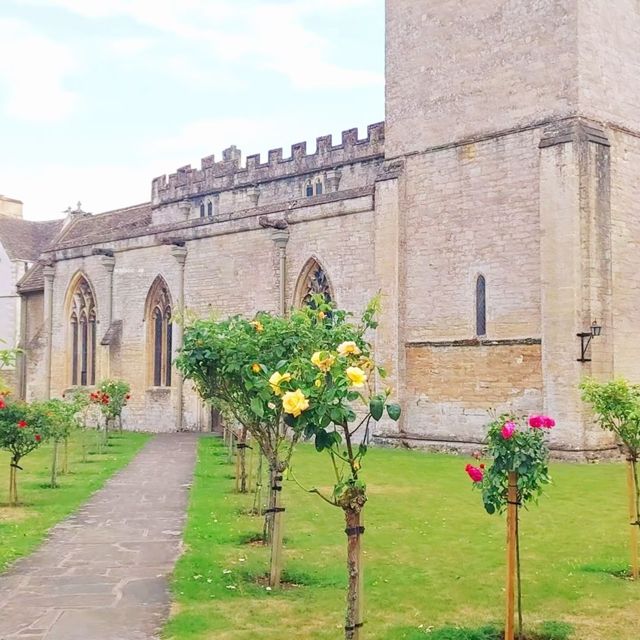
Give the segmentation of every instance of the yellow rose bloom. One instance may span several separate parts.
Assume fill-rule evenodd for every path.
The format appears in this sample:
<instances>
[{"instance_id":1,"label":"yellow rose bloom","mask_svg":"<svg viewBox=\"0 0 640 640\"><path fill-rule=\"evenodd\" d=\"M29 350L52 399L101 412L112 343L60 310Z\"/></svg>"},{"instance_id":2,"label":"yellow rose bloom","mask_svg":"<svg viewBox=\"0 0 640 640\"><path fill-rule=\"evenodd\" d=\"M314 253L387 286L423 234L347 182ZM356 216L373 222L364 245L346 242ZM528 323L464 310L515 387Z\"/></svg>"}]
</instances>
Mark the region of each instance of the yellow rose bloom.
<instances>
[{"instance_id":1,"label":"yellow rose bloom","mask_svg":"<svg viewBox=\"0 0 640 640\"><path fill-rule=\"evenodd\" d=\"M324 351L322 352L318 351L313 354L311 358L311 362L321 370L325 372L329 370L335 361L335 357L328 352Z\"/></svg>"},{"instance_id":2,"label":"yellow rose bloom","mask_svg":"<svg viewBox=\"0 0 640 640\"><path fill-rule=\"evenodd\" d=\"M346 374L348 378L354 387L362 387L366 381L367 377L364 371L358 367L348 367L346 370Z\"/></svg>"},{"instance_id":3,"label":"yellow rose bloom","mask_svg":"<svg viewBox=\"0 0 640 640\"><path fill-rule=\"evenodd\" d=\"M309 402L302 391L298 389L299 390L286 392L283 396L282 400L283 406L283 410L287 413L297 417L305 410L309 407Z\"/></svg>"},{"instance_id":4,"label":"yellow rose bloom","mask_svg":"<svg viewBox=\"0 0 640 640\"><path fill-rule=\"evenodd\" d=\"M354 341L346 341L342 343L337 347L338 354L342 356L353 355L358 355L362 352L360 350Z\"/></svg>"},{"instance_id":5,"label":"yellow rose bloom","mask_svg":"<svg viewBox=\"0 0 640 640\"><path fill-rule=\"evenodd\" d=\"M319 311L318 314L318 319L323 320L326 316L326 315L323 311Z\"/></svg>"},{"instance_id":6,"label":"yellow rose bloom","mask_svg":"<svg viewBox=\"0 0 640 640\"><path fill-rule=\"evenodd\" d=\"M319 378L315 380L314 385L318 388L320 388L322 385L322 380Z\"/></svg>"},{"instance_id":7,"label":"yellow rose bloom","mask_svg":"<svg viewBox=\"0 0 640 640\"><path fill-rule=\"evenodd\" d=\"M253 326L257 332L262 332L264 329L263 324L259 321L255 320L250 323Z\"/></svg>"},{"instance_id":8,"label":"yellow rose bloom","mask_svg":"<svg viewBox=\"0 0 640 640\"><path fill-rule=\"evenodd\" d=\"M261 370L261 368L259 364L258 363L254 363L251 368L254 373L259 373Z\"/></svg>"},{"instance_id":9,"label":"yellow rose bloom","mask_svg":"<svg viewBox=\"0 0 640 640\"><path fill-rule=\"evenodd\" d=\"M291 380L291 374L289 373L281 374L277 371L271 375L269 379L269 383L273 392L277 395L281 395L282 391L280 388L280 384L287 381Z\"/></svg>"}]
</instances>

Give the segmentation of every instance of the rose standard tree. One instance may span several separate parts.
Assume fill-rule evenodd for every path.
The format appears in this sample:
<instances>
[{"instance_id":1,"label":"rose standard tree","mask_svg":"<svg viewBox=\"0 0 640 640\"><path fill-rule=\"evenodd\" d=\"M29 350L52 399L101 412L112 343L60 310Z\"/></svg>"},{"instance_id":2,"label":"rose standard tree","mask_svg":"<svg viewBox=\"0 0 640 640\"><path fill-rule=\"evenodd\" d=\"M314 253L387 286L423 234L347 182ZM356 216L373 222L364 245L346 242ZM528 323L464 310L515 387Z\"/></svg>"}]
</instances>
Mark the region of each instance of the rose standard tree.
<instances>
[{"instance_id":1,"label":"rose standard tree","mask_svg":"<svg viewBox=\"0 0 640 640\"><path fill-rule=\"evenodd\" d=\"M291 430L283 420L283 406L281 400L291 381L291 373L287 370L290 354L295 351L301 338L292 320L261 313L257 318L251 321L238 316L221 321L198 319L185 326L183 345L176 364L185 377L192 380L200 396L221 409L252 435L269 465L269 498L265 518L266 529L271 546L270 587L279 587L281 578L282 536L282 474L287 467L299 436ZM239 453L244 454L244 447Z\"/></svg>"},{"instance_id":2,"label":"rose standard tree","mask_svg":"<svg viewBox=\"0 0 640 640\"><path fill-rule=\"evenodd\" d=\"M23 458L40 446L47 432L47 423L46 414L41 404L35 402L31 405L21 402L6 401L0 395L0 447L10 453L9 504L14 507L18 504L17 471L23 469L20 465Z\"/></svg>"},{"instance_id":3,"label":"rose standard tree","mask_svg":"<svg viewBox=\"0 0 640 640\"><path fill-rule=\"evenodd\" d=\"M526 424L523 418L508 414L503 414L489 424L487 453L493 459L488 468L467 464L465 469L475 486L481 490L485 509L489 514L507 512L507 562L505 640L514 640L514 616L515 584L517 576L518 638L522 638L522 621L519 532L519 508L531 502L535 502L550 481L548 470L548 449L544 435L545 430L555 427L555 421L550 417L538 415L531 416Z\"/></svg>"},{"instance_id":4,"label":"rose standard tree","mask_svg":"<svg viewBox=\"0 0 640 640\"><path fill-rule=\"evenodd\" d=\"M362 467L370 434L371 422L381 419L385 411L393 421L400 417L400 406L389 402L390 388L379 394L374 391L375 377L385 378L386 371L375 364L367 337L377 327L376 316L379 304L377 297L368 306L359 323L353 324L349 315L316 298L312 307L298 312L296 319L302 326L300 330L304 338L290 365L291 379L282 398L285 420L296 432L314 440L317 451L325 453L334 477L334 487L331 495L324 495L318 488L308 489L329 504L343 511L346 525L348 586L345 621L345 639L352 640L361 638L363 619L363 568L362 557L363 513L367 498L366 484L362 478Z\"/></svg>"},{"instance_id":5,"label":"rose standard tree","mask_svg":"<svg viewBox=\"0 0 640 640\"><path fill-rule=\"evenodd\" d=\"M638 533L640 529L640 486L638 476L638 462L640 458L640 385L633 385L623 379L602 383L588 379L581 384L583 400L590 403L601 427L616 436L627 461L627 481L629 505L631 567L631 578L638 580L640 572L638 553Z\"/></svg>"}]
</instances>

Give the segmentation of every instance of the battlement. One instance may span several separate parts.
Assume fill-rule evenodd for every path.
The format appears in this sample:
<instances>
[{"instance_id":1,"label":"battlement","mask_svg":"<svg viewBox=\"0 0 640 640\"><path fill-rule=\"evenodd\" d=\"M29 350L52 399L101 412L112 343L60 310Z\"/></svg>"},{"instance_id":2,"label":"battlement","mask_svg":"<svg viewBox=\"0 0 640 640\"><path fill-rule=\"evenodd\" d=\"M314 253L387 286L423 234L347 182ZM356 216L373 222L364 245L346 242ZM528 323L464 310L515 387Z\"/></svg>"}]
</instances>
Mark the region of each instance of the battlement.
<instances>
[{"instance_id":1,"label":"battlement","mask_svg":"<svg viewBox=\"0 0 640 640\"><path fill-rule=\"evenodd\" d=\"M349 163L384 155L384 121L367 126L367 137L359 140L357 128L343 131L340 144L334 146L331 134L316 138L316 152L308 155L306 141L291 145L290 157L283 158L283 148L269 149L267 162L262 163L260 154L246 156L245 166L241 166L241 152L234 145L224 150L221 161L217 161L213 155L202 158L200 170L188 165L178 168L175 173L158 177L152 181L152 204L157 205L207 193L251 186L264 182L336 168Z\"/></svg>"}]
</instances>

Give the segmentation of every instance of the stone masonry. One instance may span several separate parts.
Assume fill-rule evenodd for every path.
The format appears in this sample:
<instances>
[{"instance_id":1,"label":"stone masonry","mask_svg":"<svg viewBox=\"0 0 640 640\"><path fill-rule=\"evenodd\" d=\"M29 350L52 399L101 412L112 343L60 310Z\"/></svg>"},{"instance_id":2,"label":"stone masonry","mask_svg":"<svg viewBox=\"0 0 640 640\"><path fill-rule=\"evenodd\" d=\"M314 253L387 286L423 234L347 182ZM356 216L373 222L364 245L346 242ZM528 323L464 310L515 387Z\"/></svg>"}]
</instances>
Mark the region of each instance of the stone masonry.
<instances>
[{"instance_id":1,"label":"stone masonry","mask_svg":"<svg viewBox=\"0 0 640 640\"><path fill-rule=\"evenodd\" d=\"M324 269L336 304L358 312L376 291L382 290L384 310L376 340L377 355L387 364L404 413L400 423L378 425L386 441L472 447L481 442L488 409L548 412L558 420L551 444L567 456L604 455L614 447L592 423L576 389L583 376L625 376L640 382L640 299L637 278L640 256L640 113L635 107L640 97L639 59L640 5L632 0L611 4L601 0L488 0L479 4L453 0L388 0L386 27L386 120L370 126L365 136L348 129L337 142L320 136L312 153L303 142L293 145L287 158L279 148L244 160L236 147L202 159L199 169L186 166L152 181L150 202L101 215L77 215L22 281L21 292L28 308L24 395L58 395L70 386L70 290L80 274L90 282L96 301L98 334L97 377L116 376L131 380L134 394L126 418L131 428L208 429L210 418L190 387L174 375L171 387L154 387L150 381L148 293L158 275L166 282L174 310L208 314L279 312L282 295L286 308L299 303L302 280L311 263ZM592 341L587 362L577 362L581 344L577 336L595 321L602 325L602 335ZM476 284L481 275L486 283L486 331L477 335Z\"/></svg>"}]
</instances>

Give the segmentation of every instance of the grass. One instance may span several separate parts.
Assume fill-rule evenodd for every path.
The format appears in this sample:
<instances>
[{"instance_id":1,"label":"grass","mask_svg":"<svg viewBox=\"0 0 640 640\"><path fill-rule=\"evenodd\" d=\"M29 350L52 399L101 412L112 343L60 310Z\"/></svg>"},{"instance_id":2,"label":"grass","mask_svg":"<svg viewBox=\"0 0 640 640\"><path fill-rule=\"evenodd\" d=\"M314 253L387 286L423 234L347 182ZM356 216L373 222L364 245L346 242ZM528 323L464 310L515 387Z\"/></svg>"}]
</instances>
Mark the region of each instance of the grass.
<instances>
[{"instance_id":1,"label":"grass","mask_svg":"<svg viewBox=\"0 0 640 640\"><path fill-rule=\"evenodd\" d=\"M0 484L0 572L5 569L10 563L34 550L40 543L50 528L75 510L112 475L127 464L141 448L149 436L144 434L124 432L113 436L102 454L90 454L87 462L81 462L81 448L78 436L71 440L69 450L69 473L58 477L60 487L53 489L46 485L50 482L51 444L45 444L22 460L23 471L18 471L18 493L21 504L13 508L8 506L9 455L0 450L0 471L6 471L6 482Z\"/></svg>"},{"instance_id":2,"label":"grass","mask_svg":"<svg viewBox=\"0 0 640 640\"><path fill-rule=\"evenodd\" d=\"M473 490L463 469L466 458L401 450L375 449L369 451L364 466L370 498L366 508L365 638L385 640L494 640L503 615L504 557L504 518L485 514L478 493ZM163 638L174 640L280 640L284 638L334 639L342 637L343 608L346 580L344 563L346 538L341 513L291 482L285 483L285 565L288 579L297 585L277 593L268 591L255 580L268 567L268 550L245 542L261 530L262 519L244 514L253 496L234 494L225 451L216 439L201 439L185 537L187 550L176 566L173 583L175 604ZM553 464L554 482L538 506L521 515L525 624L528 629L542 631L548 640L629 640L638 638L637 624L640 617L640 585L611 574L628 568L628 533L625 470L621 464L607 463L595 465ZM297 479L310 486L329 483L328 459L304 445L293 456Z\"/></svg>"}]
</instances>

